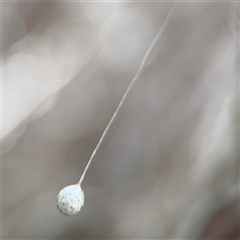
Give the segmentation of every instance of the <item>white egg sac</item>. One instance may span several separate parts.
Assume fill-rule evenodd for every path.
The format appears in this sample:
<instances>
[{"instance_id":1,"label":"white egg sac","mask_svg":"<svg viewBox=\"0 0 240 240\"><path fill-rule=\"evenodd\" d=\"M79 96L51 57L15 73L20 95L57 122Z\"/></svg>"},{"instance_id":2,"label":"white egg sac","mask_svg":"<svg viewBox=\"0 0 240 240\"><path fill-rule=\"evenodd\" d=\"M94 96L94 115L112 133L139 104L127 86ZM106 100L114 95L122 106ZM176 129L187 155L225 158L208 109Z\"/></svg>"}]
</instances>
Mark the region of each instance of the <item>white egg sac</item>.
<instances>
[{"instance_id":1,"label":"white egg sac","mask_svg":"<svg viewBox=\"0 0 240 240\"><path fill-rule=\"evenodd\" d=\"M80 186L81 185L75 184L77 185L71 185L64 188L59 192L57 199L57 206L60 211L64 214L67 215L71 215L75 214L80 211L81 208L84 204L84 193Z\"/></svg>"}]
</instances>

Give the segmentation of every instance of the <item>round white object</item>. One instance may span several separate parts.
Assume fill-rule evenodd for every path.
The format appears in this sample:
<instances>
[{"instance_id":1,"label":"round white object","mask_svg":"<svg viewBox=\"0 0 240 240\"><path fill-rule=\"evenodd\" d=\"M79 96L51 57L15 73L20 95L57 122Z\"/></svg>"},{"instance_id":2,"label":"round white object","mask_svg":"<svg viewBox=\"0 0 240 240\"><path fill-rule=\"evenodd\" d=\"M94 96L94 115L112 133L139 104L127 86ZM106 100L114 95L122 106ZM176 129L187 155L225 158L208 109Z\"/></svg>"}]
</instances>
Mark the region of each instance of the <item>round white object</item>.
<instances>
[{"instance_id":1,"label":"round white object","mask_svg":"<svg viewBox=\"0 0 240 240\"><path fill-rule=\"evenodd\" d=\"M75 214L80 211L81 208L84 204L84 193L79 184L75 184L77 185L71 185L64 188L60 191L57 197L57 206L60 211L64 214L67 215L71 215Z\"/></svg>"}]
</instances>

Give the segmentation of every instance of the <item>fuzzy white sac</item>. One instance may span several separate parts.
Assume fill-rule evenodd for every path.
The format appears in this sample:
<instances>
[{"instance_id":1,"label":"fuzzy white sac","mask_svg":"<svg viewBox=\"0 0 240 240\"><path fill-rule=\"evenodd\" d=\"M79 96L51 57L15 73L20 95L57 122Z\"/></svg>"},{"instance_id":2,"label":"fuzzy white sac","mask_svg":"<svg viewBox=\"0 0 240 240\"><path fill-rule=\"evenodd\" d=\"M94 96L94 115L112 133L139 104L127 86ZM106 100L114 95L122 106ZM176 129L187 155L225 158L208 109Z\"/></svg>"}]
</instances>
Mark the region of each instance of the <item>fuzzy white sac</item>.
<instances>
[{"instance_id":1,"label":"fuzzy white sac","mask_svg":"<svg viewBox=\"0 0 240 240\"><path fill-rule=\"evenodd\" d=\"M60 191L57 197L57 206L60 211L64 214L67 215L71 215L75 214L81 210L81 208L84 204L84 193L79 184L74 184L76 185L71 185L64 188Z\"/></svg>"}]
</instances>

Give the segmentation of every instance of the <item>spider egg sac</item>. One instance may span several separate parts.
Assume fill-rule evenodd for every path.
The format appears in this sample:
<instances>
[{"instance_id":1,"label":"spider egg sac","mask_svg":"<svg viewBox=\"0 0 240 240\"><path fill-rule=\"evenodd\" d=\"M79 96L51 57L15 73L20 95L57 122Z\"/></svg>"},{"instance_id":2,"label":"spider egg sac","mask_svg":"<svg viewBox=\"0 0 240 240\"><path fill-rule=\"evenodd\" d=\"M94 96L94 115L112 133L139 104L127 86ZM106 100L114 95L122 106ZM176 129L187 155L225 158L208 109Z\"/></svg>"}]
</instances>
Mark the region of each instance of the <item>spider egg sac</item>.
<instances>
[{"instance_id":1,"label":"spider egg sac","mask_svg":"<svg viewBox=\"0 0 240 240\"><path fill-rule=\"evenodd\" d=\"M79 184L75 184L77 185L71 185L64 188L60 191L57 197L57 206L60 211L64 214L67 215L71 215L75 214L80 211L81 208L84 204L84 193Z\"/></svg>"}]
</instances>

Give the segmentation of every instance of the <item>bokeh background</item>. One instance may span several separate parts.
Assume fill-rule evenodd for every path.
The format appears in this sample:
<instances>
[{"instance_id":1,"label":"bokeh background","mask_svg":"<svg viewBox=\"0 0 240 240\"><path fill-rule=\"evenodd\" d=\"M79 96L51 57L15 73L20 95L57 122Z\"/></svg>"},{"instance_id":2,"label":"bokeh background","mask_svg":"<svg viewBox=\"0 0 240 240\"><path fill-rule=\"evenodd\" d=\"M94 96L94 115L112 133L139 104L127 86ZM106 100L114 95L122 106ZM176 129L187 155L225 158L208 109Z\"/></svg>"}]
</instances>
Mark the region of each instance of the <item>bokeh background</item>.
<instances>
[{"instance_id":1,"label":"bokeh background","mask_svg":"<svg viewBox=\"0 0 240 240\"><path fill-rule=\"evenodd\" d=\"M82 185L85 195L85 203L80 213L70 217L62 215L56 207L56 196L63 187L77 182L93 150L128 86L136 73L145 53L164 21L174 2L133 2L120 1L114 2L1 2L2 24L2 170L2 239L239 239L239 190L238 122L239 85L238 80L239 2L182 1L177 4L161 39L148 60L144 70L123 106L94 160Z\"/></svg>"}]
</instances>

